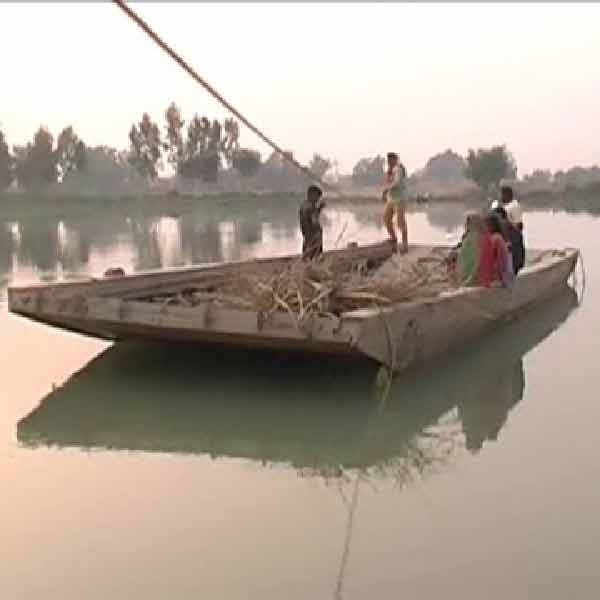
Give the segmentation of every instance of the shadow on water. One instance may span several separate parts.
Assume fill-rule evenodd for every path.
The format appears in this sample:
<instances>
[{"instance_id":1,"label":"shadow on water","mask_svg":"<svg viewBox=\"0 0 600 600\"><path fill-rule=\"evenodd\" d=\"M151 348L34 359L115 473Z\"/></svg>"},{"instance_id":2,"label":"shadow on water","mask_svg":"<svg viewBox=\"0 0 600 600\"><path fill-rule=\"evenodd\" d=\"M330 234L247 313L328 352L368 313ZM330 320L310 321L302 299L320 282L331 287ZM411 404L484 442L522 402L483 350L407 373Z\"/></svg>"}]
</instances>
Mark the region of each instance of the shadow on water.
<instances>
[{"instance_id":1,"label":"shadow on water","mask_svg":"<svg viewBox=\"0 0 600 600\"><path fill-rule=\"evenodd\" d=\"M254 245L270 242L263 239L263 228L267 224L273 234L291 240L292 246L297 232L296 198L290 197L271 203L263 202L259 208L254 203L240 201L202 204L197 202L162 206L128 205L121 207L111 205L110 211L99 204L83 203L76 211L74 207L58 207L48 214L38 214L38 210L23 213L13 221L0 217L0 273L9 279L18 275L19 268L31 268L52 278L58 277L61 271L68 275L87 272L100 266L90 263L90 258L113 260L131 260L131 265L122 265L134 270L170 267L198 263L240 259L245 251L251 252ZM124 257L120 251L124 246L130 251L131 259ZM20 265L13 274L13 264Z\"/></svg>"},{"instance_id":2,"label":"shadow on water","mask_svg":"<svg viewBox=\"0 0 600 600\"><path fill-rule=\"evenodd\" d=\"M18 423L17 438L24 445L94 448L200 454L290 465L305 474L336 476L351 468L379 470L383 477L389 477L384 468L409 459L411 469L425 470L448 439L444 432L457 430L470 450L478 451L486 440L496 440L512 407L522 399L525 383L522 356L554 331L567 317L578 301L571 288L530 316L512 324L448 359L429 365L426 371L413 372L397 379L383 411L374 394L375 369L372 365L342 363L330 360L304 360L290 356L222 351L207 353L190 347L118 344L110 348L42 400L39 406Z\"/></svg>"},{"instance_id":3,"label":"shadow on water","mask_svg":"<svg viewBox=\"0 0 600 600\"><path fill-rule=\"evenodd\" d=\"M24 278L51 280L103 273L106 268L119 266L129 271L176 267L193 264L237 260L261 253L285 253L298 250L297 198L290 196L258 204L253 201L189 202L157 205L128 203L104 205L100 203L58 204L48 214L44 214L45 205L35 204L13 216L15 220L8 220L8 214L0 215L0 295L6 283L17 284ZM335 204L325 214L325 231L331 242L354 241L355 236L368 235L375 239L382 235L379 203L371 201L358 203ZM410 213L417 213L433 230L440 230L452 237L462 228L465 212L483 206L458 202L435 202L422 206L411 206ZM592 213L599 201L597 197L587 201L564 203L559 211ZM541 200L527 207L539 209L546 205Z\"/></svg>"}]
</instances>

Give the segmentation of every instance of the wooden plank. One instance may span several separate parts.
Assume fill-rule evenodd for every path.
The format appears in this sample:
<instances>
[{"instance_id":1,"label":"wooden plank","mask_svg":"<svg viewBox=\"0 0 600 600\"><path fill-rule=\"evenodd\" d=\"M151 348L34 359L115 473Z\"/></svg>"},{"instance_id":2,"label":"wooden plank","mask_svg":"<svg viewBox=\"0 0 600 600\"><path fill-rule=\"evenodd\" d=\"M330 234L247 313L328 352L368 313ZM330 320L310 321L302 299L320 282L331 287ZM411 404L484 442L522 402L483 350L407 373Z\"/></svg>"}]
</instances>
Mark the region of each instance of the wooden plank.
<instances>
[{"instance_id":1,"label":"wooden plank","mask_svg":"<svg viewBox=\"0 0 600 600\"><path fill-rule=\"evenodd\" d=\"M186 284L216 273L230 273L237 270L274 267L288 263L294 260L300 260L300 255L285 255L274 257L270 257L243 261L188 267L176 269L141 272L120 277L104 279L90 279L86 281L62 282L51 284L37 284L21 287L9 287L9 300L15 293L30 293L43 291L51 291L63 295L78 292L87 295L120 295L147 289L151 290L168 285ZM329 251L325 253L326 257L338 258L344 260L354 260L371 257L385 257L391 255L391 246L385 242L371 245Z\"/></svg>"}]
</instances>

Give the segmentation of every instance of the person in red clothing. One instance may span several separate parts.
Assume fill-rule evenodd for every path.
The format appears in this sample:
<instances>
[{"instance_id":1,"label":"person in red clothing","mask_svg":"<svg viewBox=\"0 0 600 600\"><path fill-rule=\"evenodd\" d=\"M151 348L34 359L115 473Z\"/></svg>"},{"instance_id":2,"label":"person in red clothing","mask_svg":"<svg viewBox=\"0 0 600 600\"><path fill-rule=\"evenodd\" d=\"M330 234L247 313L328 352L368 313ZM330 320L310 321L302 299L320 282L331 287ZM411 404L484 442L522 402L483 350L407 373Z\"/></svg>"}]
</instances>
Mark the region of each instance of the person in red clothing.
<instances>
[{"instance_id":1,"label":"person in red clothing","mask_svg":"<svg viewBox=\"0 0 600 600\"><path fill-rule=\"evenodd\" d=\"M491 212L486 219L486 224L489 241L484 242L487 244L486 255L481 257L480 264L480 275L482 279L481 285L489 285L496 281L500 282L505 287L512 287L514 280L514 273L512 263L512 258L505 239L501 220L497 214Z\"/></svg>"},{"instance_id":2,"label":"person in red clothing","mask_svg":"<svg viewBox=\"0 0 600 600\"><path fill-rule=\"evenodd\" d=\"M488 287L495 281L499 279L497 267L497 256L500 251L498 241L494 242L493 232L488 225L488 220L478 213L472 213L467 216L465 230L460 242L451 252L447 259L447 266L450 279L457 285L471 285Z\"/></svg>"},{"instance_id":3,"label":"person in red clothing","mask_svg":"<svg viewBox=\"0 0 600 600\"><path fill-rule=\"evenodd\" d=\"M479 214L470 214L467 221L467 226L461 242L450 254L447 261L450 278L458 284L488 287L496 282L508 288L512 287L514 280L514 276L511 253L504 235L503 223L498 214L491 212L484 220ZM468 267L468 272L474 274L470 277L465 277L464 268L457 269L461 262L463 267ZM464 245L469 242L468 247Z\"/></svg>"},{"instance_id":4,"label":"person in red clothing","mask_svg":"<svg viewBox=\"0 0 600 600\"><path fill-rule=\"evenodd\" d=\"M477 277L477 285L482 286L489 287L495 279L495 268L494 247L490 230L486 218L479 240L479 265Z\"/></svg>"}]
</instances>

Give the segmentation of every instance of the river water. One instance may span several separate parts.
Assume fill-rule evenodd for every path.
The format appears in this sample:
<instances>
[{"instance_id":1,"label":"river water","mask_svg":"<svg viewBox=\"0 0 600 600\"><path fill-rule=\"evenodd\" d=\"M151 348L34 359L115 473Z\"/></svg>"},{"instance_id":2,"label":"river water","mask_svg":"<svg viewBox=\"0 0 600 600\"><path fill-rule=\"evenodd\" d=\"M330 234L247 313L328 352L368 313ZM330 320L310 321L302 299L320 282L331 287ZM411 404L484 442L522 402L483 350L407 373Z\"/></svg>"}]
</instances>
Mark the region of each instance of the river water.
<instances>
[{"instance_id":1,"label":"river water","mask_svg":"<svg viewBox=\"0 0 600 600\"><path fill-rule=\"evenodd\" d=\"M414 599L596 599L600 593L599 551L600 539L600 463L598 459L600 315L600 220L591 214L542 211L526 213L527 240L531 247L576 246L582 249L587 273L583 303L567 292L526 318L444 360L397 379L385 406L375 396L373 367L259 354L205 352L135 344L118 346L54 330L7 314L6 285L98 274L117 265L129 271L297 251L299 242L293 201L262 204L252 200L156 210L123 207L111 211L92 204L75 211L46 209L4 218L0 224L0 321L3 394L0 403L0 597L9 600L77 600L194 598L249 599L407 598ZM326 246L381 239L377 204L327 209ZM465 207L432 205L408 216L413 241L444 243L457 237Z\"/></svg>"}]
</instances>

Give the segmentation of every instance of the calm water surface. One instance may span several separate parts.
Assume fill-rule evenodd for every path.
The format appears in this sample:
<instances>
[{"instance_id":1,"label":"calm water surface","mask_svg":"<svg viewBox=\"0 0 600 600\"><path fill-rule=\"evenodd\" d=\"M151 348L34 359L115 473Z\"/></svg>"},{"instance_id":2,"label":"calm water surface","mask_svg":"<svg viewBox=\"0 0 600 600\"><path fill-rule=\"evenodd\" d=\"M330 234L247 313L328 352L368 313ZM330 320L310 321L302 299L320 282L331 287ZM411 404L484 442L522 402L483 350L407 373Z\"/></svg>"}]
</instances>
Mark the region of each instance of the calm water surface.
<instances>
[{"instance_id":1,"label":"calm water surface","mask_svg":"<svg viewBox=\"0 0 600 600\"><path fill-rule=\"evenodd\" d=\"M527 236L530 246L577 246L583 249L587 274L584 302L578 306L576 295L565 293L526 319L421 371L398 379L385 406L377 401L372 367L300 360L274 355L214 353L130 344L116 346L53 330L6 313L6 285L100 274L108 267L123 266L127 271L284 253L299 247L293 203L265 206L231 203L161 212L82 210L75 216L47 214L0 222L0 320L3 391L0 406L0 598L10 600L217 598L222 599L340 598L479 599L597 599L600 595L600 463L598 459L600 315L600 221L591 215L542 212L526 213ZM379 239L378 206L328 209L327 246ZM464 207L432 207L409 216L413 240L443 243L457 234Z\"/></svg>"}]
</instances>

